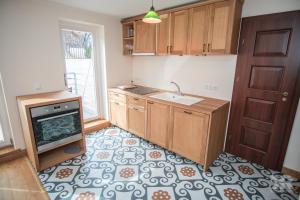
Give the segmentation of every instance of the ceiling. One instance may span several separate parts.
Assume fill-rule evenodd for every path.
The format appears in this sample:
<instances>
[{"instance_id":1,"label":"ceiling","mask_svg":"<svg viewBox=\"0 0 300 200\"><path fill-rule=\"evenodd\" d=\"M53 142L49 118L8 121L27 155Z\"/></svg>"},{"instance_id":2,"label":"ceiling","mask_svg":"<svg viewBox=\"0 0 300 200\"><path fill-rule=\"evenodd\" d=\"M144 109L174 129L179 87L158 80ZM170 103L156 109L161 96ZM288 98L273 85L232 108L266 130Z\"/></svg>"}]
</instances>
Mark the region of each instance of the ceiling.
<instances>
[{"instance_id":1,"label":"ceiling","mask_svg":"<svg viewBox=\"0 0 300 200\"><path fill-rule=\"evenodd\" d=\"M147 12L151 6L151 0L49 0L59 3L79 8L96 12L116 16L121 18L133 16ZM200 0L154 0L154 6L156 10L158 10L179 5L193 2L202 1Z\"/></svg>"}]
</instances>

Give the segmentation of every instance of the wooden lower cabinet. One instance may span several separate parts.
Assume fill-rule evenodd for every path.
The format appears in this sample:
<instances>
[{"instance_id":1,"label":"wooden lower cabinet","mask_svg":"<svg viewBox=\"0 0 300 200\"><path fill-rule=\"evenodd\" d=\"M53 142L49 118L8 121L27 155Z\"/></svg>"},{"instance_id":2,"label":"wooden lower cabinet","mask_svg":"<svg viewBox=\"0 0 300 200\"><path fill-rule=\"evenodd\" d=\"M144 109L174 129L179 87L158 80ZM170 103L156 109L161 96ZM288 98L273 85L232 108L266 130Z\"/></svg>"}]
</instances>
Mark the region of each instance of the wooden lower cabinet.
<instances>
[{"instance_id":1,"label":"wooden lower cabinet","mask_svg":"<svg viewBox=\"0 0 300 200\"><path fill-rule=\"evenodd\" d=\"M148 102L147 107L147 139L156 144L163 147L167 148L168 144L168 138L170 118L170 106L168 105L158 103Z\"/></svg>"},{"instance_id":2,"label":"wooden lower cabinet","mask_svg":"<svg viewBox=\"0 0 300 200\"><path fill-rule=\"evenodd\" d=\"M124 129L127 129L127 108L126 103L120 102L121 101L117 102L116 100L111 100L110 103L110 119L111 123L120 127Z\"/></svg>"},{"instance_id":3,"label":"wooden lower cabinet","mask_svg":"<svg viewBox=\"0 0 300 200\"><path fill-rule=\"evenodd\" d=\"M140 137L145 138L145 108L132 105L129 105L128 108L128 130L133 133Z\"/></svg>"},{"instance_id":4,"label":"wooden lower cabinet","mask_svg":"<svg viewBox=\"0 0 300 200\"><path fill-rule=\"evenodd\" d=\"M205 100L207 104L200 104L196 110L195 106L187 107L178 106L171 103L166 103L147 98L114 93L109 94L111 123L116 125L130 132L151 142L196 162L203 165L205 172L223 150L229 105L226 101L209 99ZM214 108L208 112L207 109L211 109L213 104ZM200 109L206 107L204 106L209 105L206 109Z\"/></svg>"},{"instance_id":5,"label":"wooden lower cabinet","mask_svg":"<svg viewBox=\"0 0 300 200\"><path fill-rule=\"evenodd\" d=\"M174 108L173 121L173 132L172 139L171 150L181 155L199 163L204 164L205 160L207 142L209 123L209 115L178 108Z\"/></svg>"}]
</instances>

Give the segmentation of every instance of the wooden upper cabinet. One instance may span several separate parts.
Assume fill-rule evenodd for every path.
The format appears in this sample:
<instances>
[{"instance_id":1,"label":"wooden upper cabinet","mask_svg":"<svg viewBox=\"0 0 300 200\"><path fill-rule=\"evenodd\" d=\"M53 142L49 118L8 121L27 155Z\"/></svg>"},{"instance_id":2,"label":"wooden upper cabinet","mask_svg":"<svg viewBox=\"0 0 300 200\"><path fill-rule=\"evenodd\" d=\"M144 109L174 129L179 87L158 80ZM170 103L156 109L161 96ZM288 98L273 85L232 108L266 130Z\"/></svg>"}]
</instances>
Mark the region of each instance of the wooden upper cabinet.
<instances>
[{"instance_id":1,"label":"wooden upper cabinet","mask_svg":"<svg viewBox=\"0 0 300 200\"><path fill-rule=\"evenodd\" d=\"M135 32L134 49L134 53L155 53L156 47L155 48L156 40L156 25L147 23L145 23L141 20L139 20L135 22Z\"/></svg>"},{"instance_id":2,"label":"wooden upper cabinet","mask_svg":"<svg viewBox=\"0 0 300 200\"><path fill-rule=\"evenodd\" d=\"M147 113L148 117L147 118L147 138L152 142L166 148L168 145L168 140L170 113L170 106L168 105L158 103L148 102L147 107Z\"/></svg>"},{"instance_id":3,"label":"wooden upper cabinet","mask_svg":"<svg viewBox=\"0 0 300 200\"><path fill-rule=\"evenodd\" d=\"M169 53L170 41L170 15L168 14L163 14L165 15L161 15L160 17L162 21L161 23L157 24L157 40L156 49L157 47L156 54L159 55L166 55Z\"/></svg>"},{"instance_id":4,"label":"wooden upper cabinet","mask_svg":"<svg viewBox=\"0 0 300 200\"><path fill-rule=\"evenodd\" d=\"M181 10L183 11L179 11L171 13L171 39L170 54L177 55L182 55L187 54L188 31L189 15L189 11L187 10Z\"/></svg>"},{"instance_id":5,"label":"wooden upper cabinet","mask_svg":"<svg viewBox=\"0 0 300 200\"><path fill-rule=\"evenodd\" d=\"M230 28L231 21L234 19L230 19L231 7L230 1L226 1L224 2L216 3L211 5L210 8L210 21L208 39L208 45L207 49L208 53L213 54L215 53L222 54L230 53L230 45L231 45L229 32L231 27Z\"/></svg>"},{"instance_id":6,"label":"wooden upper cabinet","mask_svg":"<svg viewBox=\"0 0 300 200\"><path fill-rule=\"evenodd\" d=\"M154 25L143 23L140 16L123 20L123 25L137 19L135 23L134 48L134 53L154 53L156 49L156 55L196 55L225 54L237 54L237 48L240 25L243 0L216 0L212 1L206 1L162 11L161 17L162 21L160 24ZM124 40L125 49L123 53L130 52L125 46L130 46L130 42L125 39ZM157 31L155 31L155 27L157 27Z\"/></svg>"},{"instance_id":7,"label":"wooden upper cabinet","mask_svg":"<svg viewBox=\"0 0 300 200\"><path fill-rule=\"evenodd\" d=\"M174 108L173 121L173 132L171 150L181 155L191 159L196 162L204 164L205 160L207 140L209 128L209 115L200 113L198 112L194 112L179 108Z\"/></svg>"},{"instance_id":8,"label":"wooden upper cabinet","mask_svg":"<svg viewBox=\"0 0 300 200\"><path fill-rule=\"evenodd\" d=\"M209 6L200 6L202 7L198 7L190 9L189 14L190 16L189 21L189 34L188 49L188 53L191 55L200 55L206 52L207 48L208 34L209 28L208 30L209 20Z\"/></svg>"}]
</instances>

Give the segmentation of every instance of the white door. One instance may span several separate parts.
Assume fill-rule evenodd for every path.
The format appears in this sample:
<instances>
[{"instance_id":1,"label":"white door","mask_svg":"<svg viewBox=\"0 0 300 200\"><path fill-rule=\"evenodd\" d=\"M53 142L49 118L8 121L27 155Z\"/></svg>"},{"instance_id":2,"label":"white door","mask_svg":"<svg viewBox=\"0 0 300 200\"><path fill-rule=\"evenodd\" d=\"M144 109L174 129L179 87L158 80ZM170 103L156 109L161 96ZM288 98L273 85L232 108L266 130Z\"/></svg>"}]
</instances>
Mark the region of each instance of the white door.
<instances>
[{"instance_id":1,"label":"white door","mask_svg":"<svg viewBox=\"0 0 300 200\"><path fill-rule=\"evenodd\" d=\"M98 49L95 41L97 41L97 35L96 30L90 27L83 25L75 25L71 26L65 25L61 25L61 30L62 40L64 51L65 64L66 70L65 77L66 85L71 92L78 95L82 96L83 104L83 111L84 121L90 121L96 119L100 117L100 107L99 109L100 101L99 94L100 90L99 86L100 80L100 72L98 64L96 57Z\"/></svg>"},{"instance_id":2,"label":"white door","mask_svg":"<svg viewBox=\"0 0 300 200\"><path fill-rule=\"evenodd\" d=\"M11 144L10 137L10 128L9 124L7 111L5 99L3 86L1 76L0 74L0 111L0 147L6 146Z\"/></svg>"}]
</instances>

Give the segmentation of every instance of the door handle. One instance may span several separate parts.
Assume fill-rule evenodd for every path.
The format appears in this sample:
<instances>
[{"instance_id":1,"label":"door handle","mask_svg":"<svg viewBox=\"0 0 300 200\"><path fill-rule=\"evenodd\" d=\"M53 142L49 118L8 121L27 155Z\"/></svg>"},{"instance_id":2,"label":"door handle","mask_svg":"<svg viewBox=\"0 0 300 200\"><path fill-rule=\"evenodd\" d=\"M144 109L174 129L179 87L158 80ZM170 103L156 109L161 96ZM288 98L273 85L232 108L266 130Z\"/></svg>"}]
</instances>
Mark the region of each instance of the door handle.
<instances>
[{"instance_id":1,"label":"door handle","mask_svg":"<svg viewBox=\"0 0 300 200\"><path fill-rule=\"evenodd\" d=\"M286 97L290 94L288 92L284 92L281 94L285 97Z\"/></svg>"},{"instance_id":2,"label":"door handle","mask_svg":"<svg viewBox=\"0 0 300 200\"><path fill-rule=\"evenodd\" d=\"M183 112L190 115L192 114L192 112L186 111Z\"/></svg>"}]
</instances>

